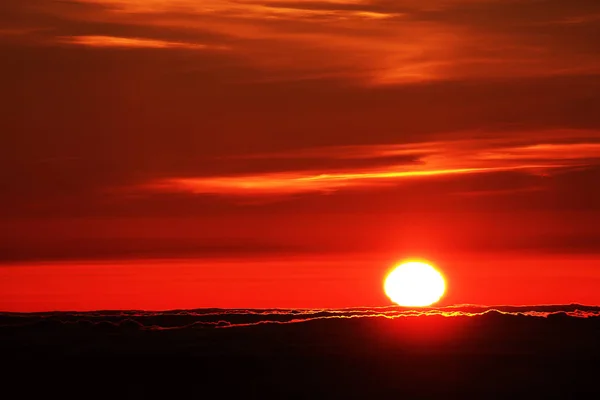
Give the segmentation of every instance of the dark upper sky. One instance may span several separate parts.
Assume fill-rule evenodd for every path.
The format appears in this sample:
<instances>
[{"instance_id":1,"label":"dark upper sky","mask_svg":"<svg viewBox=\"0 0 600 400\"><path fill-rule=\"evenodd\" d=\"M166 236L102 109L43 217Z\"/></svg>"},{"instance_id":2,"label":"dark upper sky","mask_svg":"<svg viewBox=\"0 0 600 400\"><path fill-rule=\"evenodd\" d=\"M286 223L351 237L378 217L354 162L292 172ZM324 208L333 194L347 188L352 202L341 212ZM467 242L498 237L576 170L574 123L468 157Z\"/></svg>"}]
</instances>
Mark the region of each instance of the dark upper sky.
<instances>
[{"instance_id":1,"label":"dark upper sky","mask_svg":"<svg viewBox=\"0 0 600 400\"><path fill-rule=\"evenodd\" d=\"M544 254L597 254L600 246L600 2L596 0L395 0L265 1L185 0L0 0L0 110L0 219L0 259L5 261L142 257L194 257L292 253L405 252L435 254L447 252L529 252Z\"/></svg>"}]
</instances>

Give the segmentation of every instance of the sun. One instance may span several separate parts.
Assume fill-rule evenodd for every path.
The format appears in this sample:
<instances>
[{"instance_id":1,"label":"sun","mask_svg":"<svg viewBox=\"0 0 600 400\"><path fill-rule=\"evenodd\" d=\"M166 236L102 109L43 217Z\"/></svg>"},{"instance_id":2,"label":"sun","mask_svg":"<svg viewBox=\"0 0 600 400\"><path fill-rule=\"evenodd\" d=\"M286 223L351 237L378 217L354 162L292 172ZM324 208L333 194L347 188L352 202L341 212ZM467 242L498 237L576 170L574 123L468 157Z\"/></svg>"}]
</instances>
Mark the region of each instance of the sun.
<instances>
[{"instance_id":1,"label":"sun","mask_svg":"<svg viewBox=\"0 0 600 400\"><path fill-rule=\"evenodd\" d=\"M402 306L413 307L429 306L439 301L444 294L446 289L446 285L445 280L441 273L429 264L422 262L413 261L400 264L389 273L385 279L384 284L384 290L387 296L395 303Z\"/></svg>"}]
</instances>

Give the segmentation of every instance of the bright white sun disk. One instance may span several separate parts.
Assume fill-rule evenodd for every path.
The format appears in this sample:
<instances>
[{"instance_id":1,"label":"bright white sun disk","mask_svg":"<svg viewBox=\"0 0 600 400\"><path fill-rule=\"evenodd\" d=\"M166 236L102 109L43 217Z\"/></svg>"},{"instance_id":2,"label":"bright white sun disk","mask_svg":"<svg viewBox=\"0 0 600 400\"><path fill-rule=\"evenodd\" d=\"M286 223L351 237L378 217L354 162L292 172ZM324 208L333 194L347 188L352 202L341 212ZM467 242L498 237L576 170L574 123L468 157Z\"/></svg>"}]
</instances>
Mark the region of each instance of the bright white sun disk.
<instances>
[{"instance_id":1,"label":"bright white sun disk","mask_svg":"<svg viewBox=\"0 0 600 400\"><path fill-rule=\"evenodd\" d=\"M422 262L408 262L400 265L393 270L386 278L384 284L384 289L387 296L395 303L402 306L411 307L428 306L433 304L440 300L444 293L446 288L445 280L441 273L430 265Z\"/></svg>"}]
</instances>

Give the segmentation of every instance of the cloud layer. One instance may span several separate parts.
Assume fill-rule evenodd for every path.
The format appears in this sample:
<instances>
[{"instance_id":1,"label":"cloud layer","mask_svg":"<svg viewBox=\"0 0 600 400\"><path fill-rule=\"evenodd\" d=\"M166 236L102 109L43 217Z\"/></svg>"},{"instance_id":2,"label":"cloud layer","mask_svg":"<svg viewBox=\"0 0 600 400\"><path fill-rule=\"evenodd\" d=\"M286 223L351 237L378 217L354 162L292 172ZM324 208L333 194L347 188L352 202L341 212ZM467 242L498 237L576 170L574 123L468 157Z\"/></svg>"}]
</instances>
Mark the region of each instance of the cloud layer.
<instances>
[{"instance_id":1,"label":"cloud layer","mask_svg":"<svg viewBox=\"0 0 600 400\"><path fill-rule=\"evenodd\" d=\"M520 251L533 247L542 253L597 254L599 209L600 65L598 34L600 4L594 0L576 0L304 1L68 0L4 0L0 6L1 93L0 146L0 259L188 256L294 249L341 253L352 248L419 253L442 247L470 251Z\"/></svg>"},{"instance_id":2,"label":"cloud layer","mask_svg":"<svg viewBox=\"0 0 600 400\"><path fill-rule=\"evenodd\" d=\"M493 394L498 397L596 397L599 349L597 339L600 328L599 308L570 305L502 308L498 312L485 307L470 306L413 312L391 308L340 310L185 310L157 313L133 311L121 312L22 314L0 315L0 347L4 361L11 366L5 373L7 391L19 390L38 395L59 395L76 398L90 390L97 396L106 397L131 393L136 395L185 398L217 392L229 396L271 398L389 397L470 398ZM589 315L594 317L578 318L567 314Z\"/></svg>"},{"instance_id":3,"label":"cloud layer","mask_svg":"<svg viewBox=\"0 0 600 400\"><path fill-rule=\"evenodd\" d=\"M600 307L573 304L567 305L516 306L484 306L470 305L433 308L407 309L395 306L336 309L221 309L178 310L162 312L138 311L115 311L36 313L21 314L17 313L0 313L0 329L5 331L24 329L62 329L61 326L67 327L98 328L162 330L206 328L229 328L268 324L289 324L331 319L351 319L355 318L384 319L442 317L452 318L465 317L504 318L517 317L546 318L600 318Z\"/></svg>"}]
</instances>

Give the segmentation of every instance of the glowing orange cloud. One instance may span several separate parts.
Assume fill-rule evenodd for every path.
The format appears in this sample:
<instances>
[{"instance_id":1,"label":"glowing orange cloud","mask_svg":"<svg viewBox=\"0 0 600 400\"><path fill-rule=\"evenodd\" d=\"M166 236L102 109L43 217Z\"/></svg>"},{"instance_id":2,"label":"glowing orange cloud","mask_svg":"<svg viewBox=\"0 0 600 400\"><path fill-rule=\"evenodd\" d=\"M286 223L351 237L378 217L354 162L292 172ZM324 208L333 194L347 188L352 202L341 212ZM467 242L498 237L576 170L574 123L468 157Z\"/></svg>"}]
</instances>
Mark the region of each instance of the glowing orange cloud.
<instances>
[{"instance_id":1,"label":"glowing orange cloud","mask_svg":"<svg viewBox=\"0 0 600 400\"><path fill-rule=\"evenodd\" d=\"M318 191L326 192L349 187L369 185L369 181L379 180L381 185L387 180L402 178L469 173L484 172L484 169L458 169L454 170L408 171L403 172L383 171L310 175L294 173L283 173L256 175L245 175L233 177L187 178L176 178L160 180L145 186L147 189L161 191L177 191L195 193L233 194L283 194Z\"/></svg>"},{"instance_id":2,"label":"glowing orange cloud","mask_svg":"<svg viewBox=\"0 0 600 400\"><path fill-rule=\"evenodd\" d=\"M493 152L480 155L480 159L510 159L515 160L539 158L540 156L557 160L571 160L591 158L597 158L600 154L600 143L570 143L566 144L538 144L526 146L509 148L501 148Z\"/></svg>"},{"instance_id":3,"label":"glowing orange cloud","mask_svg":"<svg viewBox=\"0 0 600 400\"><path fill-rule=\"evenodd\" d=\"M61 39L65 43L95 47L114 47L137 48L173 48L196 49L206 49L210 48L214 49L215 47L201 44L177 42L173 42L158 40L139 38L132 38L108 36L75 36L71 37L65 37Z\"/></svg>"},{"instance_id":4,"label":"glowing orange cloud","mask_svg":"<svg viewBox=\"0 0 600 400\"><path fill-rule=\"evenodd\" d=\"M145 190L164 192L179 192L240 195L263 194L289 194L307 192L325 192L357 187L367 187L377 185L390 185L403 179L510 171L547 175L553 170L600 164L600 143L542 143L536 144L506 143L506 139L481 139L443 142L419 143L411 145L377 145L336 147L270 155L253 155L248 158L281 158L308 157L350 160L364 158L375 160L379 157L410 154L418 156L418 162L403 165L391 164L387 166L339 169L329 171L307 170L266 172L258 174L241 173L237 175L194 177L175 177L157 180L141 186Z\"/></svg>"},{"instance_id":5,"label":"glowing orange cloud","mask_svg":"<svg viewBox=\"0 0 600 400\"><path fill-rule=\"evenodd\" d=\"M508 29L492 19L479 20L481 3L488 7L490 16L497 9L500 15L507 5L497 2L466 0L426 2L414 0L398 2L386 2L325 0L317 2L288 1L164 0L74 0L80 3L102 6L93 13L62 7L61 12L76 20L150 28L158 36L154 39L114 38L109 33L99 36L84 36L70 41L91 46L165 47L200 48L183 39L195 35L211 38L210 47L229 47L246 63L265 72L265 79L277 79L280 74L287 79L330 77L350 79L365 85L385 85L415 83L425 81L490 77L545 76L600 72L600 59L591 52L577 52L576 46L568 46L569 37L564 37L566 45L559 40L547 41L552 35L537 35L527 30L533 26L551 27L594 23L587 11L575 7L559 19L541 14L517 16L511 13L512 25L522 29ZM474 6L474 18L465 21L464 12ZM182 30L185 34L177 39Z\"/></svg>"}]
</instances>

